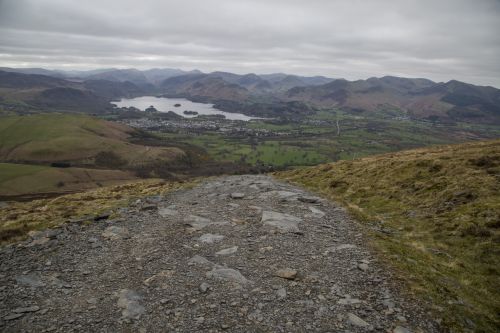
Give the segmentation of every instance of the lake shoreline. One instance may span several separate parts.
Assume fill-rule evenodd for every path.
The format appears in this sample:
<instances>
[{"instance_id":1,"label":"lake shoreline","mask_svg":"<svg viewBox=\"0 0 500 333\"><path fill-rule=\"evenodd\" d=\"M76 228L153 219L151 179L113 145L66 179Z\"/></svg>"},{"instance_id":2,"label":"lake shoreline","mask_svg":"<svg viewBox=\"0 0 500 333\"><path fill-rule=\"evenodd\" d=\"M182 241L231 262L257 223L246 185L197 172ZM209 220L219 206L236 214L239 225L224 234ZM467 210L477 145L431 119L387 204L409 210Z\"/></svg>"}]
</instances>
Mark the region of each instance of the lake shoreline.
<instances>
[{"instance_id":1,"label":"lake shoreline","mask_svg":"<svg viewBox=\"0 0 500 333\"><path fill-rule=\"evenodd\" d=\"M148 96L142 96L131 98L122 98L116 101L111 101L111 103L114 107L119 108L133 107L145 112L145 110L152 106L159 112L164 113L172 112L184 118L194 118L200 116L214 116L212 115L224 116L226 120L249 121L255 119L263 119L261 118L248 116L244 114L225 111L220 110L214 107L213 103L196 102L184 97L166 97L165 95L155 96L152 95Z\"/></svg>"}]
</instances>

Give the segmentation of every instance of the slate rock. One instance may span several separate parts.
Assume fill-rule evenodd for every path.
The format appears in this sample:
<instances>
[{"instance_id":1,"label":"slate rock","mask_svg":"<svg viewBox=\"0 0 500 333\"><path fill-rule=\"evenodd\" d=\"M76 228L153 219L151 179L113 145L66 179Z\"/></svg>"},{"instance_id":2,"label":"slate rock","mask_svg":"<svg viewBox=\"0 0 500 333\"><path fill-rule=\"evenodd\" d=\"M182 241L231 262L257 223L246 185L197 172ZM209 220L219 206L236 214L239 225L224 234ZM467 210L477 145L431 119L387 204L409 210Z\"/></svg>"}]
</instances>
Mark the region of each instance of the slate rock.
<instances>
[{"instance_id":1,"label":"slate rock","mask_svg":"<svg viewBox=\"0 0 500 333\"><path fill-rule=\"evenodd\" d=\"M285 269L279 269L279 270L275 272L275 276L286 279L290 280L294 280L295 279L297 275L297 271L293 269L287 268L283 268Z\"/></svg>"},{"instance_id":2,"label":"slate rock","mask_svg":"<svg viewBox=\"0 0 500 333\"><path fill-rule=\"evenodd\" d=\"M230 196L233 199L243 199L245 196L245 194L240 192L233 192L235 193L231 193Z\"/></svg>"},{"instance_id":3,"label":"slate rock","mask_svg":"<svg viewBox=\"0 0 500 333\"><path fill-rule=\"evenodd\" d=\"M197 255L194 256L188 260L188 264L192 264L207 265L212 265L213 263L209 261L209 260L204 257Z\"/></svg>"},{"instance_id":4,"label":"slate rock","mask_svg":"<svg viewBox=\"0 0 500 333\"><path fill-rule=\"evenodd\" d=\"M186 224L197 230L200 230L206 227L212 223L210 219L194 215L189 215L184 221Z\"/></svg>"},{"instance_id":5,"label":"slate rock","mask_svg":"<svg viewBox=\"0 0 500 333\"><path fill-rule=\"evenodd\" d=\"M207 243L209 244L221 241L224 237L223 235L207 233L208 234L204 234L198 238L199 241L203 243Z\"/></svg>"},{"instance_id":6,"label":"slate rock","mask_svg":"<svg viewBox=\"0 0 500 333\"><path fill-rule=\"evenodd\" d=\"M17 283L23 285L28 286L33 288L42 287L46 285L42 281L37 275L33 274L28 274L26 275L16 276L15 279Z\"/></svg>"},{"instance_id":7,"label":"slate rock","mask_svg":"<svg viewBox=\"0 0 500 333\"><path fill-rule=\"evenodd\" d=\"M277 229L282 232L299 232L299 224L303 221L299 218L291 215L278 212L274 211L263 211L261 221L265 225L270 226Z\"/></svg>"},{"instance_id":8,"label":"slate rock","mask_svg":"<svg viewBox=\"0 0 500 333\"><path fill-rule=\"evenodd\" d=\"M245 284L249 283L249 280L248 280L237 270L229 268L221 267L215 267L215 268L208 272L206 273L207 277L222 280L236 283L241 284Z\"/></svg>"},{"instance_id":9,"label":"slate rock","mask_svg":"<svg viewBox=\"0 0 500 333\"><path fill-rule=\"evenodd\" d=\"M318 197L308 196L300 196L296 199L299 201L306 203L317 203L320 199Z\"/></svg>"},{"instance_id":10,"label":"slate rock","mask_svg":"<svg viewBox=\"0 0 500 333\"><path fill-rule=\"evenodd\" d=\"M348 322L354 326L361 327L368 327L369 325L368 323L356 315L352 313L349 313L347 314Z\"/></svg>"},{"instance_id":11,"label":"slate rock","mask_svg":"<svg viewBox=\"0 0 500 333\"><path fill-rule=\"evenodd\" d=\"M122 317L130 319L138 319L145 313L145 309L140 303L142 297L136 291L127 289L122 289L118 294L118 299L117 303L118 307L122 309Z\"/></svg>"},{"instance_id":12,"label":"slate rock","mask_svg":"<svg viewBox=\"0 0 500 333\"><path fill-rule=\"evenodd\" d=\"M238 246L234 246L229 248L223 249L215 253L217 255L228 255L236 253L238 249Z\"/></svg>"},{"instance_id":13,"label":"slate rock","mask_svg":"<svg viewBox=\"0 0 500 333\"><path fill-rule=\"evenodd\" d=\"M36 312L40 310L41 309L37 306L29 306L31 307L26 307L16 308L12 311L15 313L19 313Z\"/></svg>"},{"instance_id":14,"label":"slate rock","mask_svg":"<svg viewBox=\"0 0 500 333\"><path fill-rule=\"evenodd\" d=\"M3 319L8 321L10 320L14 320L19 318L23 316L25 314L21 313L15 313L8 315L4 317L3 318Z\"/></svg>"},{"instance_id":15,"label":"slate rock","mask_svg":"<svg viewBox=\"0 0 500 333\"><path fill-rule=\"evenodd\" d=\"M177 211L169 208L161 208L158 210L158 214L162 217L166 217L175 216L179 213Z\"/></svg>"},{"instance_id":16,"label":"slate rock","mask_svg":"<svg viewBox=\"0 0 500 333\"><path fill-rule=\"evenodd\" d=\"M125 227L113 226L109 226L101 234L104 238L112 240L128 238L129 234L128 229L124 228Z\"/></svg>"}]
</instances>

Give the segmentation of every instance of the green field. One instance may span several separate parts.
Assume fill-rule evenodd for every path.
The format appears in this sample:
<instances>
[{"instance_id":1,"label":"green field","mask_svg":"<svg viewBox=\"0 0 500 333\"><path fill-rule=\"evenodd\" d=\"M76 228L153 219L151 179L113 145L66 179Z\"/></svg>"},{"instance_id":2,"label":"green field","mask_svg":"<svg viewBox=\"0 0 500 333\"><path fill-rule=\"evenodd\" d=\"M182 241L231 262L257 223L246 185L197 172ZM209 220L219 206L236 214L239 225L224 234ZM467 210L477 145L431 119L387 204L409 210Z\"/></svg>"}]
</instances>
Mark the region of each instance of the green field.
<instances>
[{"instance_id":1,"label":"green field","mask_svg":"<svg viewBox=\"0 0 500 333\"><path fill-rule=\"evenodd\" d=\"M377 154L433 145L464 142L473 139L494 138L500 136L500 128L494 126L463 124L439 124L402 119L395 119L385 115L355 115L337 110L320 111L300 121L278 123L264 120L251 121L244 124L246 128L272 131L268 136L250 136L226 134L215 131L204 131L200 133L190 134L168 132L156 132L155 134L168 141L194 145L206 150L209 155L217 160L269 165L283 167L309 166L331 161L346 160ZM338 119L339 131L336 124Z\"/></svg>"},{"instance_id":2,"label":"green field","mask_svg":"<svg viewBox=\"0 0 500 333\"><path fill-rule=\"evenodd\" d=\"M382 254L382 258L396 268L412 290L428 303L430 307L443 321L446 327L452 328L454 332L497 332L500 325L498 314L500 310L500 191L500 140L413 150L370 157L278 173L278 177L303 185L336 201L343 202L364 225Z\"/></svg>"}]
</instances>

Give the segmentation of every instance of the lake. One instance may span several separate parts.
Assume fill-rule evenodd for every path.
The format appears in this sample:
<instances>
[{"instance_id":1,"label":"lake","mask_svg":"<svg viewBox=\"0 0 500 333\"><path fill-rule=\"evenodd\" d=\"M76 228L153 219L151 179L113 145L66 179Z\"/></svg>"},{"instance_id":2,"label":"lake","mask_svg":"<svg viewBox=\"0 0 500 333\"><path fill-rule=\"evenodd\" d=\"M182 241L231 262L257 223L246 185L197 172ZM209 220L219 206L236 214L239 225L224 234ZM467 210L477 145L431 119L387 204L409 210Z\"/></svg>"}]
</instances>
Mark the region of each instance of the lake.
<instances>
[{"instance_id":1,"label":"lake","mask_svg":"<svg viewBox=\"0 0 500 333\"><path fill-rule=\"evenodd\" d=\"M226 112L214 108L213 104L192 102L184 98L172 98L149 96L140 97L129 99L122 99L118 101L111 102L118 107L134 107L143 111L150 106L154 106L159 112L166 112L171 111L186 118L192 118L198 116L196 115L183 114L184 111L194 111L198 113L198 115L224 115L226 119L248 121L252 119L259 119L255 117L250 117L243 114ZM174 104L180 104L180 107L175 107Z\"/></svg>"}]
</instances>

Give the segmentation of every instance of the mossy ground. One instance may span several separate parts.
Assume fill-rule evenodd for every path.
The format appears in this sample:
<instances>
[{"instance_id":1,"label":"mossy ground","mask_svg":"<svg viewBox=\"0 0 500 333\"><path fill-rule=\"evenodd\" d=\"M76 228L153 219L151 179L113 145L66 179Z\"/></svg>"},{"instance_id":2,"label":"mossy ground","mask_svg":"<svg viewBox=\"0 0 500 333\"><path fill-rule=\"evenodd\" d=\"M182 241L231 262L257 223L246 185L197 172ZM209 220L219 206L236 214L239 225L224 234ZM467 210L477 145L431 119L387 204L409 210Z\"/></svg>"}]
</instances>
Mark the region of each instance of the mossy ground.
<instances>
[{"instance_id":1,"label":"mossy ground","mask_svg":"<svg viewBox=\"0 0 500 333\"><path fill-rule=\"evenodd\" d=\"M167 182L159 180L148 180L115 186L105 187L80 193L65 195L50 199L35 200L28 202L9 202L7 206L0 208L0 244L21 240L25 238L29 231L55 227L74 219L85 217L92 217L102 213L111 211L119 207L125 206L140 197L164 194L182 188L191 186L196 182Z\"/></svg>"},{"instance_id":2,"label":"mossy ground","mask_svg":"<svg viewBox=\"0 0 500 333\"><path fill-rule=\"evenodd\" d=\"M277 177L305 186L334 200L344 202L365 226L382 255L403 277L412 291L427 301L443 321L444 326L456 332L498 332L500 325L500 140L434 147L376 156L277 173Z\"/></svg>"}]
</instances>

